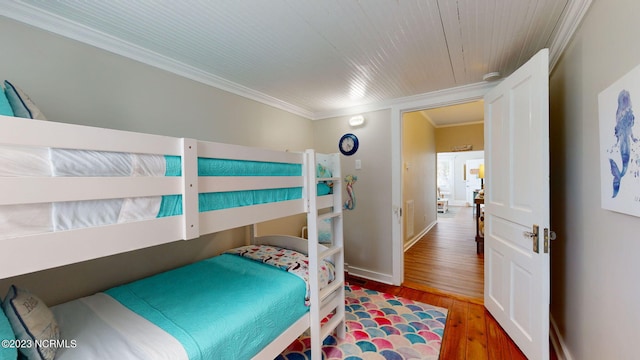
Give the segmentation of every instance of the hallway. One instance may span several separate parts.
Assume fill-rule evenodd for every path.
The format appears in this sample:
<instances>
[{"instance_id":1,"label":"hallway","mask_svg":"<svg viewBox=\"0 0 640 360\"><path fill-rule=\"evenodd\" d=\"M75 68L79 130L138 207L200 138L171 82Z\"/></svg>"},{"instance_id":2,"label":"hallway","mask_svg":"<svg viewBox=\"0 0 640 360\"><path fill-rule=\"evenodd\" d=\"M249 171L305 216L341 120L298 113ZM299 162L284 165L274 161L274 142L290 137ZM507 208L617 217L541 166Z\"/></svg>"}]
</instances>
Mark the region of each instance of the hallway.
<instances>
[{"instance_id":1,"label":"hallway","mask_svg":"<svg viewBox=\"0 0 640 360\"><path fill-rule=\"evenodd\" d=\"M452 213L446 214L438 214L438 223L425 235L405 253L404 264L405 277L403 286L430 292L443 294L456 298L478 304L483 304L484 282L484 255L476 253L475 232L475 219L472 207L450 207Z\"/></svg>"}]
</instances>

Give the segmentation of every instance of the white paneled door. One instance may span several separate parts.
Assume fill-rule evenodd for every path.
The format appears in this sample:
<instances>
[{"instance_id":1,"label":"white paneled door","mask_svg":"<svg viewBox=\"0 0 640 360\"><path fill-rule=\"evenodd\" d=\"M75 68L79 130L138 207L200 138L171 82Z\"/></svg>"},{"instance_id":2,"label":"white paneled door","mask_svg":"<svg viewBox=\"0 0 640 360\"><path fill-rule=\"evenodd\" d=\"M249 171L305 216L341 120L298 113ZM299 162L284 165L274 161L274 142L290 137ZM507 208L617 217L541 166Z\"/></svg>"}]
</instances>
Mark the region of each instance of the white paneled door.
<instances>
[{"instance_id":1,"label":"white paneled door","mask_svg":"<svg viewBox=\"0 0 640 360\"><path fill-rule=\"evenodd\" d=\"M550 271L548 247L545 237L550 225L549 204L549 174L548 49L543 49L519 69L485 95L485 284L484 299L486 307L529 359L549 359L549 327Z\"/></svg>"}]
</instances>

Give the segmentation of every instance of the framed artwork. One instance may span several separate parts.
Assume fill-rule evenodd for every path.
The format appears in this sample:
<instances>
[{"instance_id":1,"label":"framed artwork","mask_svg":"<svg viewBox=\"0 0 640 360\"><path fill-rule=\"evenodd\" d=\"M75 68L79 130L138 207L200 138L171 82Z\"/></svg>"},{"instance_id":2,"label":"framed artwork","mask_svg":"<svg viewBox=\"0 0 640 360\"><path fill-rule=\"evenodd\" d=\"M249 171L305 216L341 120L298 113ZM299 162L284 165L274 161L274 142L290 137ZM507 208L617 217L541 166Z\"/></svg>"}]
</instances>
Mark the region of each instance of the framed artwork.
<instances>
[{"instance_id":1,"label":"framed artwork","mask_svg":"<svg viewBox=\"0 0 640 360\"><path fill-rule=\"evenodd\" d=\"M602 208L636 216L640 216L640 127L635 126L635 110L640 109L640 65L632 70L600 93L598 99L600 146L601 200Z\"/></svg>"}]
</instances>

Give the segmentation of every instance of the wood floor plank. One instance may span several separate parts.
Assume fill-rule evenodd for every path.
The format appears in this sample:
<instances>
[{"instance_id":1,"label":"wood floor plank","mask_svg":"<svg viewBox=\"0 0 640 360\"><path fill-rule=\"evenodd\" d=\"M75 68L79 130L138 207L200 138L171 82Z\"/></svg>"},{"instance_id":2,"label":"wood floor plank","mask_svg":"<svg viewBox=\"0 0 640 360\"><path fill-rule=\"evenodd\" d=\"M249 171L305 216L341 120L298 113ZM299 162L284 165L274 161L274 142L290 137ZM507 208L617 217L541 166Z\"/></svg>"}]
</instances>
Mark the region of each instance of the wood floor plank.
<instances>
[{"instance_id":1,"label":"wood floor plank","mask_svg":"<svg viewBox=\"0 0 640 360\"><path fill-rule=\"evenodd\" d=\"M455 300L449 310L448 316L442 343L441 354L441 359L466 359L467 339L467 322L469 303L462 301Z\"/></svg>"},{"instance_id":2,"label":"wood floor plank","mask_svg":"<svg viewBox=\"0 0 640 360\"><path fill-rule=\"evenodd\" d=\"M486 311L487 345L488 355L490 359L503 359L508 360L512 359L511 352L511 347L509 343L509 339L493 317Z\"/></svg>"},{"instance_id":3,"label":"wood floor plank","mask_svg":"<svg viewBox=\"0 0 640 360\"><path fill-rule=\"evenodd\" d=\"M456 213L454 217L439 217L437 224L405 253L405 285L428 291L437 291L456 296L475 303L483 303L484 279L484 255L476 253L475 232L475 220L470 207L452 207Z\"/></svg>"},{"instance_id":4,"label":"wood floor plank","mask_svg":"<svg viewBox=\"0 0 640 360\"><path fill-rule=\"evenodd\" d=\"M469 308L467 316L468 327L467 332L467 338L468 342L466 354L466 359L473 359L482 360L489 359L487 346L486 321L484 306L475 304L469 304Z\"/></svg>"}]
</instances>

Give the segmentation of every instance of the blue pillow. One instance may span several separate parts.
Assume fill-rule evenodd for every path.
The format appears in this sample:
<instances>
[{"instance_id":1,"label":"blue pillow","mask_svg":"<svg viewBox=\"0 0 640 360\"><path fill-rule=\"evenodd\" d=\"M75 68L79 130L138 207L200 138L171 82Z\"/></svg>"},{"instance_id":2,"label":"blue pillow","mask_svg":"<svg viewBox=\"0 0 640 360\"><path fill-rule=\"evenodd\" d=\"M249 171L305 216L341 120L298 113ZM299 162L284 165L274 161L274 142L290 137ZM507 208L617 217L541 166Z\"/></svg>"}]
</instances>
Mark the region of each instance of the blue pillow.
<instances>
[{"instance_id":1,"label":"blue pillow","mask_svg":"<svg viewBox=\"0 0 640 360\"><path fill-rule=\"evenodd\" d=\"M28 118L32 119L47 120L43 113L40 111L30 97L19 88L10 83L9 81L5 80L4 83L6 96L16 117Z\"/></svg>"},{"instance_id":2,"label":"blue pillow","mask_svg":"<svg viewBox=\"0 0 640 360\"><path fill-rule=\"evenodd\" d=\"M0 341L4 341L6 340L11 341L15 341L15 336L13 332L12 328L3 310L0 307ZM2 345L0 348L0 360L16 360L18 356L16 347L11 347Z\"/></svg>"},{"instance_id":3,"label":"blue pillow","mask_svg":"<svg viewBox=\"0 0 640 360\"><path fill-rule=\"evenodd\" d=\"M0 86L1 91L0 98L0 115L10 116L14 116L14 113L10 104L6 96L6 94L3 88L1 87Z\"/></svg>"}]
</instances>

